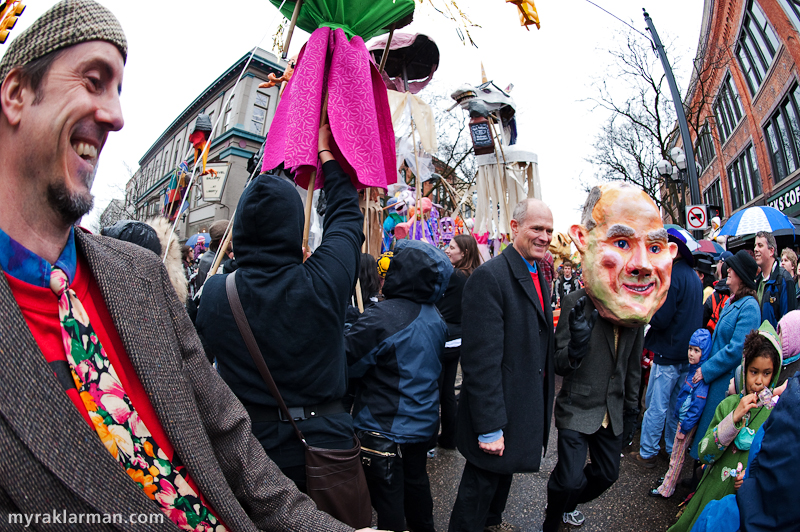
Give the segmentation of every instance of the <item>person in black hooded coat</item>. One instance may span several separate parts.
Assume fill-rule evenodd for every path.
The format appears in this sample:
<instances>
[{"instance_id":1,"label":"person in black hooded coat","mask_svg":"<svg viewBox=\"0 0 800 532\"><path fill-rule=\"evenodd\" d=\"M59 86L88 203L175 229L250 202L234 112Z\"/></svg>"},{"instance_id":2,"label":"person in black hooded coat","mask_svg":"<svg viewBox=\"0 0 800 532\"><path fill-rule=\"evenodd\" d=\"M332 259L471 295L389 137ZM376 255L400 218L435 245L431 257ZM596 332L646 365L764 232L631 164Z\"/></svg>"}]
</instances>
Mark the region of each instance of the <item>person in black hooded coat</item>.
<instances>
[{"instance_id":1,"label":"person in black hooded coat","mask_svg":"<svg viewBox=\"0 0 800 532\"><path fill-rule=\"evenodd\" d=\"M245 314L279 391L310 445L330 449L350 449L354 444L352 418L340 403L348 385L343 332L346 306L358 276L363 217L358 205L357 193L349 178L327 150L331 130L326 126L320 129L320 145L325 194L328 200L322 243L307 260L303 261L302 240L304 217L302 202L293 184L281 176L261 174L247 187L239 201L233 225L233 243L237 260L236 285ZM252 421L252 429L270 457L301 490L305 487L305 450L288 422L280 421L277 404L260 376L239 332L229 305L225 288L226 275L216 275L206 281L196 325L207 349L216 356L220 374L246 408Z\"/></svg>"}]
</instances>

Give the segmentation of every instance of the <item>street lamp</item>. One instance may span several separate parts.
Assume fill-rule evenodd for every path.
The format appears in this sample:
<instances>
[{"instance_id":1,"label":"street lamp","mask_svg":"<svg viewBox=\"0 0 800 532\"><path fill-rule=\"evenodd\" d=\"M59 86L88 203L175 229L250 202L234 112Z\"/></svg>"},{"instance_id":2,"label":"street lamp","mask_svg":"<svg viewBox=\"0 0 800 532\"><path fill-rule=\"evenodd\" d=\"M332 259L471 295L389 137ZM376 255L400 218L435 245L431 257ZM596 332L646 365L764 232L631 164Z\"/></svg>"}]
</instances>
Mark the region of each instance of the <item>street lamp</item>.
<instances>
[{"instance_id":1,"label":"street lamp","mask_svg":"<svg viewBox=\"0 0 800 532\"><path fill-rule=\"evenodd\" d=\"M670 152L670 157L675 163L679 170L687 170L687 160L683 150L679 147L674 147Z\"/></svg>"},{"instance_id":2,"label":"street lamp","mask_svg":"<svg viewBox=\"0 0 800 532\"><path fill-rule=\"evenodd\" d=\"M670 151L670 158L673 162L663 159L656 163L656 167L659 174L664 180L670 179L673 183L677 184L682 195L682 203L679 207L681 213L686 209L686 195L685 182L687 166L687 159L682 149L677 146Z\"/></svg>"}]
</instances>

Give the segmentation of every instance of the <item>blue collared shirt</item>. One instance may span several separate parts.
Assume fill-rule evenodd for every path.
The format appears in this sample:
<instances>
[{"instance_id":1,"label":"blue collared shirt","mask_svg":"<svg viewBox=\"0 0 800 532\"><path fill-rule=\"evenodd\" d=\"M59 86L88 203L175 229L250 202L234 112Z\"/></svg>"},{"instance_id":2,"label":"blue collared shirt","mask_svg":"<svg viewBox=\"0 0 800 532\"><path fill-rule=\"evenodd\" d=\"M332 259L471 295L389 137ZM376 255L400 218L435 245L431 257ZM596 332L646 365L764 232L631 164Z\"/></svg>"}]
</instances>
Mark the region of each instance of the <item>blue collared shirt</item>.
<instances>
[{"instance_id":1,"label":"blue collared shirt","mask_svg":"<svg viewBox=\"0 0 800 532\"><path fill-rule=\"evenodd\" d=\"M538 264L535 260L533 264L532 264L525 259L525 258L520 255L528 269L532 274L537 274L538 272Z\"/></svg>"},{"instance_id":2,"label":"blue collared shirt","mask_svg":"<svg viewBox=\"0 0 800 532\"><path fill-rule=\"evenodd\" d=\"M29 250L13 239L0 229L0 266L6 273L19 280L40 287L49 288L51 271L54 266L59 268L64 271L70 282L74 281L77 265L77 255L74 237L74 227L71 227L66 245L54 265Z\"/></svg>"}]
</instances>

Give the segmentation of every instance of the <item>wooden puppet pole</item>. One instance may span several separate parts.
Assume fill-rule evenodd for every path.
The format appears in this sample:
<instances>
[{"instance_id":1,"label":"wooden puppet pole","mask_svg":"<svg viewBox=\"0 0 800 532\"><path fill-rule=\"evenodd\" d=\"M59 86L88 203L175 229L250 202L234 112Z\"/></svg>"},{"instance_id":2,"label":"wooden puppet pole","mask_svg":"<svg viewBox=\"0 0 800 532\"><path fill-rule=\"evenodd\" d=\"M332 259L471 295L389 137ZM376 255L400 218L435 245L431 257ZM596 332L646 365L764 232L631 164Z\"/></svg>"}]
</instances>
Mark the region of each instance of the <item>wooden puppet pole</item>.
<instances>
[{"instance_id":1,"label":"wooden puppet pole","mask_svg":"<svg viewBox=\"0 0 800 532\"><path fill-rule=\"evenodd\" d=\"M292 37L303 2L303 0L296 0L295 6L293 12L282 53L282 59L286 61L288 54L289 46L291 42Z\"/></svg>"},{"instance_id":2,"label":"wooden puppet pole","mask_svg":"<svg viewBox=\"0 0 800 532\"><path fill-rule=\"evenodd\" d=\"M463 205L460 200L457 203L458 209L464 223L464 225L467 229L470 235L470 236L474 236L472 231L466 223L466 220L463 214ZM440 181L443 183L453 197L454 199L458 199L458 194L449 182L448 183L443 177Z\"/></svg>"},{"instance_id":3,"label":"wooden puppet pole","mask_svg":"<svg viewBox=\"0 0 800 532\"><path fill-rule=\"evenodd\" d=\"M415 169L416 202L415 215L420 221L419 230L424 238L424 231L422 228L422 213L421 196L422 184L420 178L420 171L417 150L415 122L412 114L411 121L412 145L414 151ZM415 223L410 227L414 228L416 225Z\"/></svg>"},{"instance_id":4,"label":"wooden puppet pole","mask_svg":"<svg viewBox=\"0 0 800 532\"><path fill-rule=\"evenodd\" d=\"M365 240L362 244L362 253L369 253L369 232L370 227L369 220L369 207L371 187L367 187L365 190L365 211L364 215L363 228L362 230L365 236Z\"/></svg>"},{"instance_id":5,"label":"wooden puppet pole","mask_svg":"<svg viewBox=\"0 0 800 532\"><path fill-rule=\"evenodd\" d=\"M362 244L361 252L363 253L368 252L368 227L369 203L370 187L365 188L365 195L366 199L365 204L365 211L363 224L363 228L362 230L365 236L365 240ZM356 293L356 297L359 313L364 313L364 304L360 281L360 275L356 280L356 284L355 289ZM359 258L359 264L360 262L360 256Z\"/></svg>"},{"instance_id":6,"label":"wooden puppet pole","mask_svg":"<svg viewBox=\"0 0 800 532\"><path fill-rule=\"evenodd\" d=\"M214 262L207 275L210 276L215 275L227 251L228 246L232 240L232 226L236 211L235 209L227 228L223 239L220 244Z\"/></svg>"},{"instance_id":7,"label":"wooden puppet pole","mask_svg":"<svg viewBox=\"0 0 800 532\"><path fill-rule=\"evenodd\" d=\"M362 293L360 285L360 279L357 279L355 291L356 293L356 297L359 313L364 313L364 305Z\"/></svg>"},{"instance_id":8,"label":"wooden puppet pole","mask_svg":"<svg viewBox=\"0 0 800 532\"><path fill-rule=\"evenodd\" d=\"M389 37L382 55L380 64L379 69L379 73L383 73L387 59L389 54L391 42L392 42L394 32L396 27L396 23L393 23L391 27Z\"/></svg>"},{"instance_id":9,"label":"wooden puppet pole","mask_svg":"<svg viewBox=\"0 0 800 532\"><path fill-rule=\"evenodd\" d=\"M305 260L305 255L311 251L308 247L308 242L310 227L311 213L313 201L313 195L316 183L316 169L314 169L311 174L308 185L305 209L305 219L303 235L302 247L304 251L304 262ZM327 123L328 96L327 89L326 89L323 95L323 105L320 120L320 128Z\"/></svg>"},{"instance_id":10,"label":"wooden puppet pole","mask_svg":"<svg viewBox=\"0 0 800 532\"><path fill-rule=\"evenodd\" d=\"M493 120L491 116L489 118L489 124L492 132L493 142L493 146L495 154L496 159L499 166L501 160L500 155L502 155L502 159L503 177L507 179L506 165L506 161L503 148L501 139L499 138L495 129ZM498 143L500 147L500 152L498 155ZM496 138L497 142L494 142Z\"/></svg>"},{"instance_id":11,"label":"wooden puppet pole","mask_svg":"<svg viewBox=\"0 0 800 532\"><path fill-rule=\"evenodd\" d=\"M497 138L497 143L500 148L500 152L502 156L504 172L505 175L505 170L506 160L502 144L502 140L498 136L494 127L494 121L490 116L489 123L492 130L493 137ZM495 153L497 159L497 145L494 145Z\"/></svg>"}]
</instances>

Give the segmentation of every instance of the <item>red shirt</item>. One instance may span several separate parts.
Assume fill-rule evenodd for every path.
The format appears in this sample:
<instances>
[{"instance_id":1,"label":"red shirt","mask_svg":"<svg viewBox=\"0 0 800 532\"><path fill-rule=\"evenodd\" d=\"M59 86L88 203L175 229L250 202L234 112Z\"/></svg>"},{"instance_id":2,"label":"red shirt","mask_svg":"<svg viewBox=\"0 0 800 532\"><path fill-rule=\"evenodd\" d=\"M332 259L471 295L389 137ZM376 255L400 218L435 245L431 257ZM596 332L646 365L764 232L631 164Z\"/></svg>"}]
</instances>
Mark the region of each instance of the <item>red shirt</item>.
<instances>
[{"instance_id":1,"label":"red shirt","mask_svg":"<svg viewBox=\"0 0 800 532\"><path fill-rule=\"evenodd\" d=\"M135 409L158 445L173 464L174 450L130 361L99 289L84 258L79 253L75 277L70 285L85 308L91 324ZM57 297L50 289L29 284L4 273L9 285L36 342L70 398L93 432L95 428L72 380L62 339L62 331L59 318ZM196 493L203 495L184 469L183 474ZM208 509L213 511L204 498Z\"/></svg>"},{"instance_id":2,"label":"red shirt","mask_svg":"<svg viewBox=\"0 0 800 532\"><path fill-rule=\"evenodd\" d=\"M539 300L543 310L544 310L544 306L542 292L540 283L538 273L534 272L530 272L533 282L535 288L538 295Z\"/></svg>"}]
</instances>

